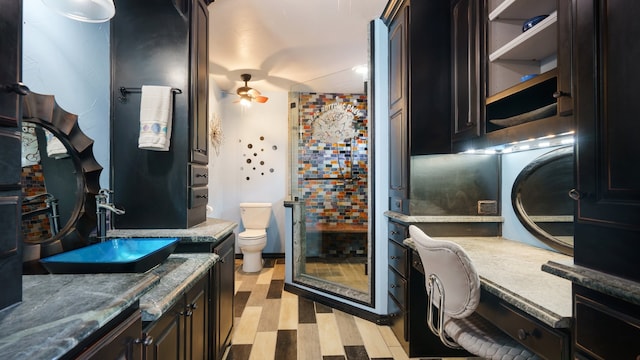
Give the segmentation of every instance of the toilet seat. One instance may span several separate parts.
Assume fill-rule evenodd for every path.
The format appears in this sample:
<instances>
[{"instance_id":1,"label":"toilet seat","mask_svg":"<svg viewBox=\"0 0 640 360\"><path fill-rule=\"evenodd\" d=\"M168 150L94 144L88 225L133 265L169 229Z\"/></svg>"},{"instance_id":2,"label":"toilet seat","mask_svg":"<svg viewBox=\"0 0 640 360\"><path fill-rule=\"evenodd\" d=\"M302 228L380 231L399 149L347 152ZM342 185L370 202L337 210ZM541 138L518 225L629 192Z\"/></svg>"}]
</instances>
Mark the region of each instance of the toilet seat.
<instances>
[{"instance_id":1,"label":"toilet seat","mask_svg":"<svg viewBox=\"0 0 640 360\"><path fill-rule=\"evenodd\" d=\"M238 237L247 240L252 240L261 238L266 236L266 231L263 229L257 230L259 229L247 229L244 231L238 234Z\"/></svg>"}]
</instances>

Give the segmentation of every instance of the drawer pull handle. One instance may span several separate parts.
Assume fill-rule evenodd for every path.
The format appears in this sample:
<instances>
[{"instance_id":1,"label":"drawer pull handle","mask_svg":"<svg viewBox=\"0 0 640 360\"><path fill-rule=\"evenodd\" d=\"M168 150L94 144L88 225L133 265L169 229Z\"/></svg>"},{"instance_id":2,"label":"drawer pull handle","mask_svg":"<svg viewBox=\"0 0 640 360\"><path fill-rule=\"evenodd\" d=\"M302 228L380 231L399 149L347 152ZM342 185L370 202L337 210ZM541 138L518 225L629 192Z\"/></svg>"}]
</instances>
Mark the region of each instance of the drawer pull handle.
<instances>
[{"instance_id":1,"label":"drawer pull handle","mask_svg":"<svg viewBox=\"0 0 640 360\"><path fill-rule=\"evenodd\" d=\"M531 334L526 331L523 329L519 329L517 333L518 338L522 341L526 340Z\"/></svg>"},{"instance_id":2,"label":"drawer pull handle","mask_svg":"<svg viewBox=\"0 0 640 360\"><path fill-rule=\"evenodd\" d=\"M393 230L392 230L391 233L392 235L396 235L400 232Z\"/></svg>"},{"instance_id":3,"label":"drawer pull handle","mask_svg":"<svg viewBox=\"0 0 640 360\"><path fill-rule=\"evenodd\" d=\"M198 177L207 178L207 174L205 173L201 174L196 174L197 179Z\"/></svg>"},{"instance_id":4,"label":"drawer pull handle","mask_svg":"<svg viewBox=\"0 0 640 360\"><path fill-rule=\"evenodd\" d=\"M392 260L396 260L400 258L401 257L395 256L390 256L391 261Z\"/></svg>"},{"instance_id":5,"label":"drawer pull handle","mask_svg":"<svg viewBox=\"0 0 640 360\"><path fill-rule=\"evenodd\" d=\"M584 193L583 193L576 189L571 189L568 193L569 197L574 200L576 200L576 201L581 199L584 198Z\"/></svg>"},{"instance_id":6,"label":"drawer pull handle","mask_svg":"<svg viewBox=\"0 0 640 360\"><path fill-rule=\"evenodd\" d=\"M395 288L399 286L395 284L394 284L390 284L390 288L394 289Z\"/></svg>"},{"instance_id":7,"label":"drawer pull handle","mask_svg":"<svg viewBox=\"0 0 640 360\"><path fill-rule=\"evenodd\" d=\"M149 336L150 335L143 334L144 338L142 339L136 339L135 338L134 343L139 344L141 344L145 346L149 346L153 344L153 337Z\"/></svg>"}]
</instances>

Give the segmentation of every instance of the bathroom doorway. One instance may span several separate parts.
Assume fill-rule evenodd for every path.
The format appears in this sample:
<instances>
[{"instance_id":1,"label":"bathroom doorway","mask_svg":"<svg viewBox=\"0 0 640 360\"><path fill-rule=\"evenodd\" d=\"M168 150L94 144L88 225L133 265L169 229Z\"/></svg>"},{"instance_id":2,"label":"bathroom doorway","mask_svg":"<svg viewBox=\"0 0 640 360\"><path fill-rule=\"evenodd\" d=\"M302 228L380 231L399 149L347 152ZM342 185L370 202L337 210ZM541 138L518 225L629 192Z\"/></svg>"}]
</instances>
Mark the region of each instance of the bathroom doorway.
<instances>
[{"instance_id":1,"label":"bathroom doorway","mask_svg":"<svg viewBox=\"0 0 640 360\"><path fill-rule=\"evenodd\" d=\"M371 160L368 73L358 73L353 69L346 70L318 79L314 83L297 86L290 92L291 193L299 207L300 231L295 233L293 281L362 303L370 304L373 283L371 279L372 259L371 235L372 219L369 215L373 204L370 198ZM359 87L344 86L346 77L359 76Z\"/></svg>"}]
</instances>

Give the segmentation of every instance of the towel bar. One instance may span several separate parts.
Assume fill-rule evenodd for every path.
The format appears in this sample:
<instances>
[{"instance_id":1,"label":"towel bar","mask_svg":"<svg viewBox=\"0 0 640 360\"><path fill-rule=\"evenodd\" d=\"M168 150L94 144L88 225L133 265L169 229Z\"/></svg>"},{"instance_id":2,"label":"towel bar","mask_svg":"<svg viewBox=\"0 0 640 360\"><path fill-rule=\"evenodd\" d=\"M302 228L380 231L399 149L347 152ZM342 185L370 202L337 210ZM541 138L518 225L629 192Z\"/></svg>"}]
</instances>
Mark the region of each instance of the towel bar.
<instances>
[{"instance_id":1,"label":"towel bar","mask_svg":"<svg viewBox=\"0 0 640 360\"><path fill-rule=\"evenodd\" d=\"M119 90L121 94L122 95L118 97L119 102L126 103L127 101L127 94L132 93L141 93L143 89L139 88L134 88L120 87ZM173 88L171 89L174 94L181 94L182 90L177 88Z\"/></svg>"}]
</instances>

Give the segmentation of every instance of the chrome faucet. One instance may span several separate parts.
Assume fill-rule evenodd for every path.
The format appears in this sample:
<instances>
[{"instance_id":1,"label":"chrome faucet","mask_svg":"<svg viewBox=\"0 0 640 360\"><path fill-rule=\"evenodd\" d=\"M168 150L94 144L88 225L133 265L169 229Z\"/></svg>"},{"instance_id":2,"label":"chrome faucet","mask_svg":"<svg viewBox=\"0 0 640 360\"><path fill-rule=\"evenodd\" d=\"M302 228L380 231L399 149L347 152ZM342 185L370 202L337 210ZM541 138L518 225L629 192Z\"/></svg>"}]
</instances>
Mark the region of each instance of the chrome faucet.
<instances>
[{"instance_id":1,"label":"chrome faucet","mask_svg":"<svg viewBox=\"0 0 640 360\"><path fill-rule=\"evenodd\" d=\"M99 242L103 242L106 240L107 226L107 210L117 215L121 215L125 213L125 210L116 208L114 204L109 203L109 196L114 192L108 189L100 189L98 194L96 196L96 206L97 222L96 237Z\"/></svg>"}]
</instances>

